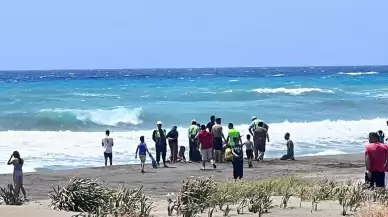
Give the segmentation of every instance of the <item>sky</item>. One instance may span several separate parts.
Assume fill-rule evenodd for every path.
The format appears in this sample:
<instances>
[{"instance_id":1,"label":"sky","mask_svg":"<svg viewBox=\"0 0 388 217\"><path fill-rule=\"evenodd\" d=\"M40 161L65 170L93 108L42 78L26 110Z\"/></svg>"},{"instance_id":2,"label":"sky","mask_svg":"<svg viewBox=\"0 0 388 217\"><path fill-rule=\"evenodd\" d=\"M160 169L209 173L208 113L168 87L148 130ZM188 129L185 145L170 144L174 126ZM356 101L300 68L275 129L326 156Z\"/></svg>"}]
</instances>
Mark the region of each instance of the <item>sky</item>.
<instances>
[{"instance_id":1,"label":"sky","mask_svg":"<svg viewBox=\"0 0 388 217\"><path fill-rule=\"evenodd\" d=\"M98 69L147 68L240 67L354 65L381 65L388 64L388 0L383 0L245 0L117 0L113 1L99 0L68 0L64 1L42 0L27 1L14 0L0 2L0 70Z\"/></svg>"}]
</instances>

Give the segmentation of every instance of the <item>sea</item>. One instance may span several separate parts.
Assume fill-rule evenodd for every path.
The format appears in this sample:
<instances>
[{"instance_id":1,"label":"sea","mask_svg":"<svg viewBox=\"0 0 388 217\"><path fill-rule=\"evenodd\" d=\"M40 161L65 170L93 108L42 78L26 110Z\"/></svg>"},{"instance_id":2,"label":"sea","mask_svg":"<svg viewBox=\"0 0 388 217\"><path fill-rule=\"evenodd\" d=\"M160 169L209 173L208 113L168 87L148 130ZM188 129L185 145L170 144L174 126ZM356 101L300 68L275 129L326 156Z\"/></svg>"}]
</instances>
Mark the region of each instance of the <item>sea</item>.
<instances>
[{"instance_id":1,"label":"sea","mask_svg":"<svg viewBox=\"0 0 388 217\"><path fill-rule=\"evenodd\" d=\"M101 143L105 130L109 129L115 141L114 152L114 164L131 164L138 163L134 155L140 136L144 135L152 153L155 147L150 137L157 121L163 121L163 127L168 131L176 124L180 133L179 144L188 147L187 129L193 119L202 124L207 124L211 115L222 118L225 131L228 123L233 123L244 137L248 134L248 126L253 115L269 124L270 142L267 146L266 157L279 157L286 152L284 133L289 132L295 144L296 156L334 155L349 153L361 153L367 141L367 136L370 131L388 130L386 123L388 102L388 66L357 66L333 67L225 68L149 69L84 70L10 71L0 71L0 150L0 159L6 162L13 151L17 149L25 160L24 171L60 170L103 165L103 150ZM0 163L0 173L12 173L12 167Z\"/></svg>"}]
</instances>

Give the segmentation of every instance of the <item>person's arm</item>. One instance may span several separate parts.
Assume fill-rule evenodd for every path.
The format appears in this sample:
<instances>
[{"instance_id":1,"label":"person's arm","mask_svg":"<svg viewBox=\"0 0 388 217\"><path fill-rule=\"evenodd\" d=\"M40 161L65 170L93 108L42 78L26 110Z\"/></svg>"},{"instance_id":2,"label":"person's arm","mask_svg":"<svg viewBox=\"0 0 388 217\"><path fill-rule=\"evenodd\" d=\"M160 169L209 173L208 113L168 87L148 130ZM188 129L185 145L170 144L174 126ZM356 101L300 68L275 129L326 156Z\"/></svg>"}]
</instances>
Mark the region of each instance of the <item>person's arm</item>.
<instances>
[{"instance_id":1,"label":"person's arm","mask_svg":"<svg viewBox=\"0 0 388 217\"><path fill-rule=\"evenodd\" d=\"M253 131L252 130L254 126L254 123L252 122L249 127L249 129L248 129L250 134L253 136Z\"/></svg>"},{"instance_id":2,"label":"person's arm","mask_svg":"<svg viewBox=\"0 0 388 217\"><path fill-rule=\"evenodd\" d=\"M112 148L114 145L114 141L112 137Z\"/></svg>"},{"instance_id":3,"label":"person's arm","mask_svg":"<svg viewBox=\"0 0 388 217\"><path fill-rule=\"evenodd\" d=\"M103 148L104 146L104 139L103 138L101 143Z\"/></svg>"},{"instance_id":4,"label":"person's arm","mask_svg":"<svg viewBox=\"0 0 388 217\"><path fill-rule=\"evenodd\" d=\"M234 157L239 157L239 155L235 153L233 148L231 148L231 151L232 155L236 156Z\"/></svg>"},{"instance_id":5,"label":"person's arm","mask_svg":"<svg viewBox=\"0 0 388 217\"><path fill-rule=\"evenodd\" d=\"M240 133L237 135L239 136L239 140L240 144L243 144Z\"/></svg>"},{"instance_id":6,"label":"person's arm","mask_svg":"<svg viewBox=\"0 0 388 217\"><path fill-rule=\"evenodd\" d=\"M144 144L145 148L147 153L150 154L150 153L146 144Z\"/></svg>"},{"instance_id":7,"label":"person's arm","mask_svg":"<svg viewBox=\"0 0 388 217\"><path fill-rule=\"evenodd\" d=\"M155 135L156 131L155 129L152 134L152 140L156 143L157 142L156 139Z\"/></svg>"},{"instance_id":8,"label":"person's arm","mask_svg":"<svg viewBox=\"0 0 388 217\"><path fill-rule=\"evenodd\" d=\"M267 141L270 142L268 131L266 131L266 133Z\"/></svg>"},{"instance_id":9,"label":"person's arm","mask_svg":"<svg viewBox=\"0 0 388 217\"><path fill-rule=\"evenodd\" d=\"M139 147L138 145L135 153L135 159L137 159L139 148Z\"/></svg>"},{"instance_id":10,"label":"person's arm","mask_svg":"<svg viewBox=\"0 0 388 217\"><path fill-rule=\"evenodd\" d=\"M176 131L176 138L174 139L178 139L179 135L179 133L180 132Z\"/></svg>"},{"instance_id":11,"label":"person's arm","mask_svg":"<svg viewBox=\"0 0 388 217\"><path fill-rule=\"evenodd\" d=\"M366 171L370 172L369 171L370 167L370 159L368 147L366 147L365 150L365 163Z\"/></svg>"},{"instance_id":12,"label":"person's arm","mask_svg":"<svg viewBox=\"0 0 388 217\"><path fill-rule=\"evenodd\" d=\"M227 140L226 138L225 142L227 145L229 142L229 136L227 136Z\"/></svg>"},{"instance_id":13,"label":"person's arm","mask_svg":"<svg viewBox=\"0 0 388 217\"><path fill-rule=\"evenodd\" d=\"M13 155L11 155L7 163L7 165L9 165L13 164L12 157L13 159Z\"/></svg>"}]
</instances>

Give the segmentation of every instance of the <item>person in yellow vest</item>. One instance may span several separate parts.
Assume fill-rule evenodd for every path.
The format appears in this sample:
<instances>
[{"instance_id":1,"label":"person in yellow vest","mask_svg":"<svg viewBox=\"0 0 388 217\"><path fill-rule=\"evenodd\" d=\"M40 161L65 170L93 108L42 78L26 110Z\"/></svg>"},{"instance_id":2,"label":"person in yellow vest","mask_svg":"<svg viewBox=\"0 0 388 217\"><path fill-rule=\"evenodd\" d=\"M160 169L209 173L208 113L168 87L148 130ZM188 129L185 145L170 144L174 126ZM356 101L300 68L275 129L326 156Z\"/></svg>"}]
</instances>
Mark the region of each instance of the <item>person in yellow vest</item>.
<instances>
[{"instance_id":1,"label":"person in yellow vest","mask_svg":"<svg viewBox=\"0 0 388 217\"><path fill-rule=\"evenodd\" d=\"M162 155L162 159L164 166L164 167L168 167L166 164L166 155L167 149L166 134L166 130L164 129L162 129L162 123L163 122L159 121L157 123L157 129L154 130L152 136L153 141L155 142L156 156L156 161L159 166L160 159L160 155Z\"/></svg>"},{"instance_id":2,"label":"person in yellow vest","mask_svg":"<svg viewBox=\"0 0 388 217\"><path fill-rule=\"evenodd\" d=\"M195 162L200 161L201 161L200 157L198 152L197 147L196 135L197 135L199 131L199 126L198 128L196 120L191 121L191 126L189 126L188 130L189 148L189 161Z\"/></svg>"},{"instance_id":3,"label":"person in yellow vest","mask_svg":"<svg viewBox=\"0 0 388 217\"><path fill-rule=\"evenodd\" d=\"M229 123L228 126L229 130L228 131L228 136L226 140L226 143L230 143L229 144L231 147L232 149L235 145L234 138L238 138L237 142L238 141L241 145L242 143L242 142L240 134L238 130L236 129L234 129L233 123Z\"/></svg>"}]
</instances>

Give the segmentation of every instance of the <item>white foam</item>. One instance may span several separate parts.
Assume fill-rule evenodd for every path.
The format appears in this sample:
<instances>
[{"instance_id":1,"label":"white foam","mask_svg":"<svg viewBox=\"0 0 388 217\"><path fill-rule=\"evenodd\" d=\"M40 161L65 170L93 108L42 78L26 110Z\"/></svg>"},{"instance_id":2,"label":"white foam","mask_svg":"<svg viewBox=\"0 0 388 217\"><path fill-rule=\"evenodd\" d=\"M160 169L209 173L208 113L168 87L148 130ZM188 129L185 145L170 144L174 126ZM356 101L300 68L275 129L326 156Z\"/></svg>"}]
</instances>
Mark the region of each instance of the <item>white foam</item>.
<instances>
[{"instance_id":1,"label":"white foam","mask_svg":"<svg viewBox=\"0 0 388 217\"><path fill-rule=\"evenodd\" d=\"M79 96L88 97L99 97L103 98L104 97L117 97L118 95L105 94L97 93L72 93L71 95Z\"/></svg>"},{"instance_id":2,"label":"white foam","mask_svg":"<svg viewBox=\"0 0 388 217\"><path fill-rule=\"evenodd\" d=\"M228 81L232 82L238 82L240 80L236 79L233 79Z\"/></svg>"},{"instance_id":3,"label":"white foam","mask_svg":"<svg viewBox=\"0 0 388 217\"><path fill-rule=\"evenodd\" d=\"M286 75L284 74L275 74L270 76L274 77L284 77Z\"/></svg>"},{"instance_id":4,"label":"white foam","mask_svg":"<svg viewBox=\"0 0 388 217\"><path fill-rule=\"evenodd\" d=\"M99 125L110 126L115 126L121 123L130 124L136 125L142 123L141 119L143 112L142 108L131 108L118 107L111 109L89 109L85 110L77 109L44 109L40 112L55 112L59 113L68 112L73 114L78 120L83 121L89 121Z\"/></svg>"},{"instance_id":5,"label":"white foam","mask_svg":"<svg viewBox=\"0 0 388 217\"><path fill-rule=\"evenodd\" d=\"M369 71L371 72L340 72L336 74L343 75L357 76L360 75L373 75L378 74L380 73L373 71Z\"/></svg>"},{"instance_id":6,"label":"white foam","mask_svg":"<svg viewBox=\"0 0 388 217\"><path fill-rule=\"evenodd\" d=\"M335 93L331 90L329 90L318 88L259 88L257 89L253 89L252 91L263 94L278 94L278 93L294 95L299 95L305 93L313 92L328 93Z\"/></svg>"},{"instance_id":7,"label":"white foam","mask_svg":"<svg viewBox=\"0 0 388 217\"><path fill-rule=\"evenodd\" d=\"M34 171L34 168L55 166L74 167L101 166L103 162L102 156L103 150L101 146L101 139L104 135L104 132L72 132L68 131L58 132L24 131L1 131L0 136L5 142L0 143L0 159L8 159L10 154L17 149L25 160L24 171ZM378 119L351 121L332 121L302 122L294 123L285 121L281 123L270 123L270 142L267 146L267 151L266 155L269 157L277 157L285 153L286 148L283 136L288 131L291 135L291 139L295 142L295 155L319 155L332 154L355 153L362 151L367 140L368 132L380 130L386 130L386 118L376 118ZM115 140L115 146L113 147L115 164L139 163L134 160L134 153L140 136L144 135L148 146L153 150L154 145L151 139L152 129L147 130L143 130L124 132L112 132L112 135ZM186 136L187 128L178 127L178 130L181 135L179 139L180 145L188 146L188 140ZM248 134L248 124L244 125L237 125L236 127L244 137ZM0 173L5 173L12 172L12 167L0 164Z\"/></svg>"}]
</instances>

